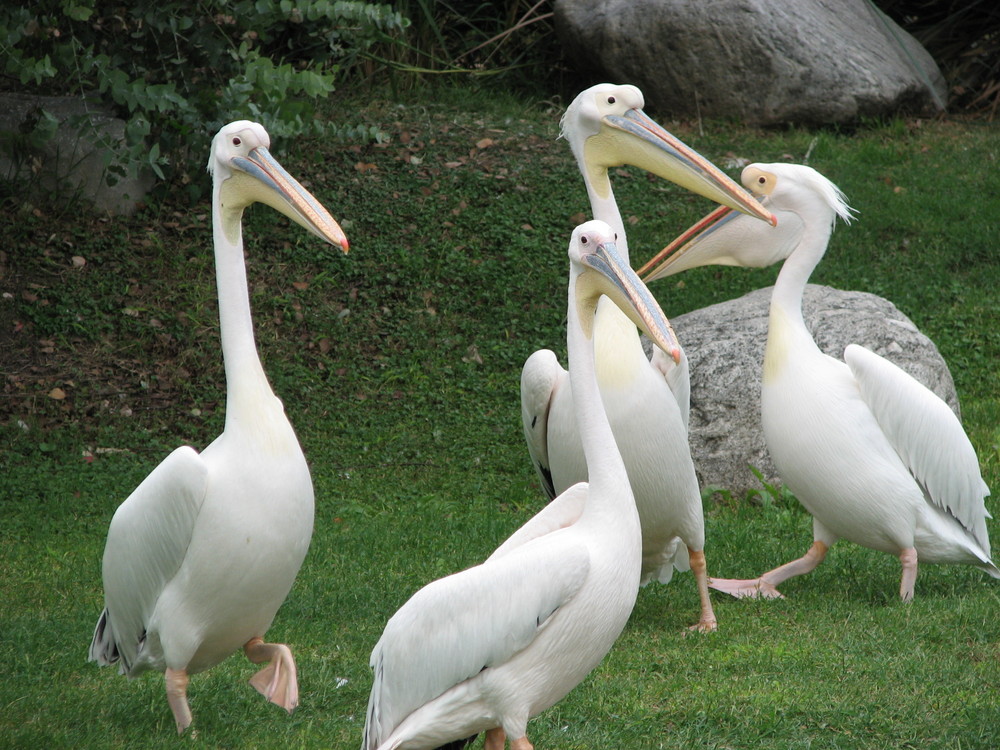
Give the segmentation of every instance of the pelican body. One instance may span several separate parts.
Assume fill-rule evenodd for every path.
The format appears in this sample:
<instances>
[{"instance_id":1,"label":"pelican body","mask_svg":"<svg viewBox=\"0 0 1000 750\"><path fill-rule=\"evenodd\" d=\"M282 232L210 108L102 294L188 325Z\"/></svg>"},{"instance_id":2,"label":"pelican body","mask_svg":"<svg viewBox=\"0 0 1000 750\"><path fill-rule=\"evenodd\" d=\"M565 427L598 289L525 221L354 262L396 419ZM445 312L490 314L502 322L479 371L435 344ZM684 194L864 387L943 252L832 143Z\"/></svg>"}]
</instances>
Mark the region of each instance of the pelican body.
<instances>
[{"instance_id":1,"label":"pelican body","mask_svg":"<svg viewBox=\"0 0 1000 750\"><path fill-rule=\"evenodd\" d=\"M347 251L347 238L328 212L270 156L268 135L259 124L240 120L223 127L213 140L209 168L213 178L213 225L222 347L227 386L226 419L223 433L200 453L187 446L178 448L159 464L118 508L110 524L103 559L105 606L95 630L88 657L100 665L118 664L119 672L133 678L148 670L164 671L167 695L179 733L192 723L186 692L189 675L211 668L242 647L251 662L269 664L250 681L264 696L291 712L299 702L295 666L288 646L263 642L263 637L289 591L309 546L313 528L314 498L309 470L293 429L266 378L255 347L244 260L241 222L243 210L257 200L271 205L323 239Z\"/></svg>"},{"instance_id":2,"label":"pelican body","mask_svg":"<svg viewBox=\"0 0 1000 750\"><path fill-rule=\"evenodd\" d=\"M605 413L595 375L593 336L595 310L602 293L622 307L659 347L677 356L676 340L656 302L616 251L613 230L604 222L592 221L577 227L571 240L568 303L568 351L575 406L590 477L562 493L504 542L484 563L433 582L416 592L390 619L370 658L374 674L362 750L412 750L436 748L486 732L486 750L502 750L508 737L513 750L531 750L525 731L529 718L550 707L586 677L610 649L630 615L637 594L641 565L639 521L626 471Z\"/></svg>"},{"instance_id":3,"label":"pelican body","mask_svg":"<svg viewBox=\"0 0 1000 750\"><path fill-rule=\"evenodd\" d=\"M627 468L642 525L643 585L655 579L667 584L675 569L693 569L701 598L700 630L715 630L716 620L708 593L703 508L687 435L689 390L687 357L676 363L657 350L647 359L636 326L615 305L604 299L598 306L594 337L598 381L611 426ZM601 84L581 92L568 108L562 120L562 132L570 145L584 180L594 218L608 223L618 235L618 247L624 259L629 260L625 228L612 191L608 169L626 164L641 167L713 200L768 221L774 220L749 194L710 163L643 113L643 96L636 87ZM549 499L587 477L587 468L576 419L570 379L551 350L535 351L525 363L521 377L522 420L529 453Z\"/></svg>"},{"instance_id":4,"label":"pelican body","mask_svg":"<svg viewBox=\"0 0 1000 750\"><path fill-rule=\"evenodd\" d=\"M810 571L823 560L829 547L840 538L898 556L902 567L900 595L904 601L912 600L918 562L972 564L999 578L1000 572L991 560L984 499L990 491L982 479L976 454L953 411L936 395L898 367L860 345L848 345L842 362L821 352L810 335L802 315L802 296L810 274L825 253L836 217L850 222L851 212L837 186L808 166L781 163L749 165L741 178L780 219L776 228L768 228L720 209L640 269L648 280L707 263L761 267L784 259L772 296L762 378L761 409L765 440L780 477L814 518L814 543L806 555L752 580L712 579L711 587L739 596L779 597L778 583Z\"/></svg>"}]
</instances>

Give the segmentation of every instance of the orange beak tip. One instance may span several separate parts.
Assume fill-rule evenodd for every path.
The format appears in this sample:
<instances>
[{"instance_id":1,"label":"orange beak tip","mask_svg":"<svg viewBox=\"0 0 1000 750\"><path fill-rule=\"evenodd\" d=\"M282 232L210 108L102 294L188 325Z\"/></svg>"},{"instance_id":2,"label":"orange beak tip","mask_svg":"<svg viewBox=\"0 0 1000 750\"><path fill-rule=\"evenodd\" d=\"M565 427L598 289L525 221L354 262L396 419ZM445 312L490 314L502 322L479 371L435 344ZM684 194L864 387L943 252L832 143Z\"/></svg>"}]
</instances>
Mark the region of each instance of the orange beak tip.
<instances>
[{"instance_id":1,"label":"orange beak tip","mask_svg":"<svg viewBox=\"0 0 1000 750\"><path fill-rule=\"evenodd\" d=\"M341 247L343 251L345 254L349 252L349 243L346 237L341 241Z\"/></svg>"}]
</instances>

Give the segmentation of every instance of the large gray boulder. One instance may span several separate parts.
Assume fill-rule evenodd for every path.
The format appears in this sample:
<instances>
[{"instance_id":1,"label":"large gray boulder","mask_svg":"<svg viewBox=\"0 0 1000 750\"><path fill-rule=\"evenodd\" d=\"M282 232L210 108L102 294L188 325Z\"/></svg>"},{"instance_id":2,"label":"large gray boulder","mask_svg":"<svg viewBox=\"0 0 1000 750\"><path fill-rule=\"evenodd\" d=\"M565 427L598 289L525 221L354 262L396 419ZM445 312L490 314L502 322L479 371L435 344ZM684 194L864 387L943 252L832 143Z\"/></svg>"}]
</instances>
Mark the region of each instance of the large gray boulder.
<instances>
[{"instance_id":1,"label":"large gray boulder","mask_svg":"<svg viewBox=\"0 0 1000 750\"><path fill-rule=\"evenodd\" d=\"M749 489L763 489L749 467L758 468L770 484L781 484L764 442L760 418L761 375L768 320L771 286L735 299L671 318L689 360L691 375L690 444L700 485L720 487L741 498ZM949 369L932 341L890 302L875 295L809 284L802 303L806 323L822 351L841 360L845 347L851 343L861 344L892 361L936 393L958 414L958 398Z\"/></svg>"},{"instance_id":2,"label":"large gray boulder","mask_svg":"<svg viewBox=\"0 0 1000 750\"><path fill-rule=\"evenodd\" d=\"M554 0L556 30L567 57L577 65L612 81L635 84L644 91L648 108L677 118L736 117L751 124L808 123L844 123L860 118L893 115L901 111L927 112L943 108L948 88L935 62L919 43L866 0L797 0L790 2L758 0Z\"/></svg>"},{"instance_id":3,"label":"large gray boulder","mask_svg":"<svg viewBox=\"0 0 1000 750\"><path fill-rule=\"evenodd\" d=\"M66 202L80 197L101 213L125 215L133 213L155 183L155 178L149 169L135 170L128 174L114 174L108 171L124 147L125 123L98 103L82 97L64 96L42 96L9 92L0 94L0 140L8 148L0 149L0 180L24 182L34 200L49 199L54 195ZM42 113L58 122L54 137L37 150L31 151L15 135L31 131L32 123L42 117Z\"/></svg>"}]
</instances>

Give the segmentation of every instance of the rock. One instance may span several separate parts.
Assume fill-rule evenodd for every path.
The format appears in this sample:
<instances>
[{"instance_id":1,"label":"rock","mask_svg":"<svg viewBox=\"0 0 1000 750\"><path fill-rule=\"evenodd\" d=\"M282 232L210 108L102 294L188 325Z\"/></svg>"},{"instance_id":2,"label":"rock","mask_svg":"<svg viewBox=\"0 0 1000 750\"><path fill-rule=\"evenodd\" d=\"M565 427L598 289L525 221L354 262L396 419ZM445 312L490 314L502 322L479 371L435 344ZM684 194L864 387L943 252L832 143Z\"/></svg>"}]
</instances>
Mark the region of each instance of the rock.
<instances>
[{"instance_id":1,"label":"rock","mask_svg":"<svg viewBox=\"0 0 1000 750\"><path fill-rule=\"evenodd\" d=\"M947 94L945 81L933 59L919 43L866 0L800 0L784 3L754 0L554 0L556 30L569 60L608 79L635 84L644 91L648 108L677 118L736 117L747 123L763 125L791 122L815 124L852 122L864 117L892 116L902 110L921 113L943 109Z\"/></svg>"},{"instance_id":2,"label":"rock","mask_svg":"<svg viewBox=\"0 0 1000 750\"><path fill-rule=\"evenodd\" d=\"M749 466L757 467L769 483L781 484L766 448L760 421L760 387L771 286L735 299L671 318L689 360L691 376L690 444L701 487L717 487L731 491L735 497L743 497L748 490L762 488ZM806 287L803 308L805 320L818 345L826 353L841 360L848 343L861 344L898 365L936 393L959 415L958 397L949 369L932 341L890 302L875 295L811 284Z\"/></svg>"},{"instance_id":3,"label":"rock","mask_svg":"<svg viewBox=\"0 0 1000 750\"><path fill-rule=\"evenodd\" d=\"M21 144L14 152L0 151L0 180L24 180L30 190L50 196L54 194L68 201L78 196L86 199L100 212L128 215L132 213L156 181L150 171L144 169L137 174L112 176L113 185L107 184L108 168L124 140L125 122L98 105L82 97L52 97L0 92L0 133L4 133L4 143ZM32 152L25 148L23 140L11 135L28 133L42 110L59 122L53 139L45 143L39 152Z\"/></svg>"}]
</instances>

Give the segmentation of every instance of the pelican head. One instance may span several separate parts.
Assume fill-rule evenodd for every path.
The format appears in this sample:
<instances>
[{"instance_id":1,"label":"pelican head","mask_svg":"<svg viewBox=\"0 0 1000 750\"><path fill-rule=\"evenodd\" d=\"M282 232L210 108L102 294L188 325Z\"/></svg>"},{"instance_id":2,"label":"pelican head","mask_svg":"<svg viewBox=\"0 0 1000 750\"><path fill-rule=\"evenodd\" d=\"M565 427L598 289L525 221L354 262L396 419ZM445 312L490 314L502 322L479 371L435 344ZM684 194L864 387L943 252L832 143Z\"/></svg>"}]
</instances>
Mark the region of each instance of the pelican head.
<instances>
[{"instance_id":1,"label":"pelican head","mask_svg":"<svg viewBox=\"0 0 1000 750\"><path fill-rule=\"evenodd\" d=\"M607 176L608 169L628 164L639 167L721 204L774 224L776 219L748 193L709 161L664 129L643 112L644 100L641 91L633 85L617 85L604 83L592 87L579 94L569 106L561 121L561 133L568 141L591 186L602 199L610 195L610 183Z\"/></svg>"},{"instance_id":2,"label":"pelican head","mask_svg":"<svg viewBox=\"0 0 1000 750\"><path fill-rule=\"evenodd\" d=\"M261 124L245 120L233 122L223 127L213 139L208 167L219 190L223 212L222 222L227 235L233 240L239 230L239 220L245 208L255 202L262 202L274 208L322 239L339 247L346 253L349 247L348 241L342 229L318 200L287 172L269 152L270 138Z\"/></svg>"},{"instance_id":3,"label":"pelican head","mask_svg":"<svg viewBox=\"0 0 1000 750\"><path fill-rule=\"evenodd\" d=\"M686 231L639 269L636 273L647 282L692 268L707 265L727 265L749 267L764 267L786 259L800 243L808 227L831 228L838 217L848 223L853 219L853 213L839 188L813 168L797 164L749 164L743 171L741 181L778 219L777 225L772 227L749 221L744 216L724 207L715 210Z\"/></svg>"},{"instance_id":4,"label":"pelican head","mask_svg":"<svg viewBox=\"0 0 1000 750\"><path fill-rule=\"evenodd\" d=\"M574 230L569 248L570 262L580 269L574 283L579 316L587 336L592 336L594 315L601 295L607 296L655 343L676 361L680 361L680 348L672 327L653 296L619 252L616 245L617 238L609 225L602 221L594 220L580 225Z\"/></svg>"}]
</instances>

